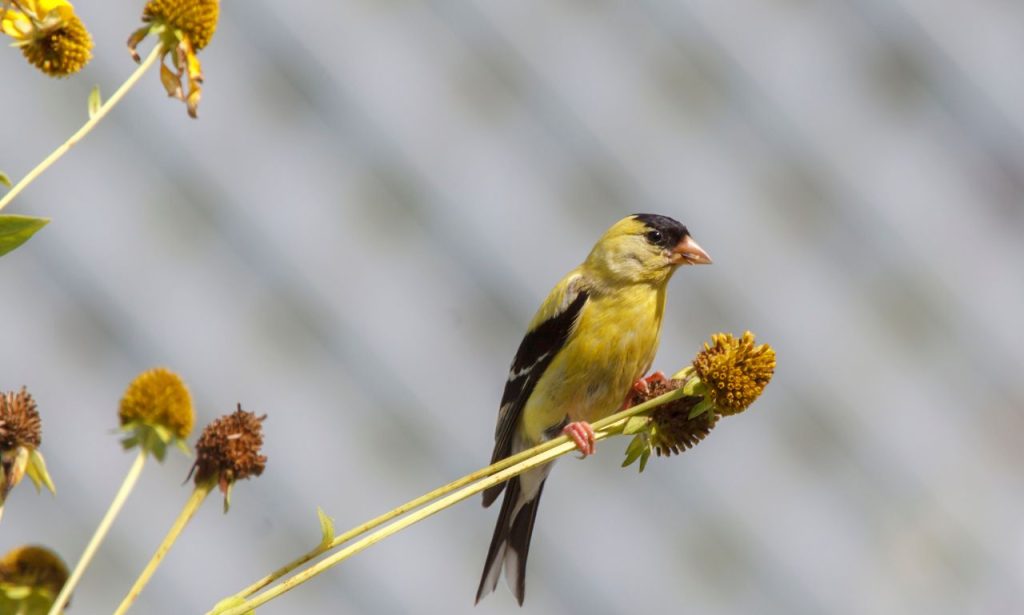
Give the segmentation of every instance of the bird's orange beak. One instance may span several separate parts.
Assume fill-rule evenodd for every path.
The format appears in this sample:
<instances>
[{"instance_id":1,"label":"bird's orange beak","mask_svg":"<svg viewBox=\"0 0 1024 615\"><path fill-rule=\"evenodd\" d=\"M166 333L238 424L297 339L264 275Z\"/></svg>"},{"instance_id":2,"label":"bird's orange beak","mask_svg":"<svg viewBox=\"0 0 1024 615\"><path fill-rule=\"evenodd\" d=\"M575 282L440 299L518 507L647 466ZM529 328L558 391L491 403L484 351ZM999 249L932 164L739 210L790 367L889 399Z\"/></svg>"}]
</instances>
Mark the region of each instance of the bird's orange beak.
<instances>
[{"instance_id":1,"label":"bird's orange beak","mask_svg":"<svg viewBox=\"0 0 1024 615\"><path fill-rule=\"evenodd\" d=\"M685 235L679 242L670 252L670 258L672 263L676 265L686 264L690 265L701 264L712 264L710 256L689 236Z\"/></svg>"}]
</instances>

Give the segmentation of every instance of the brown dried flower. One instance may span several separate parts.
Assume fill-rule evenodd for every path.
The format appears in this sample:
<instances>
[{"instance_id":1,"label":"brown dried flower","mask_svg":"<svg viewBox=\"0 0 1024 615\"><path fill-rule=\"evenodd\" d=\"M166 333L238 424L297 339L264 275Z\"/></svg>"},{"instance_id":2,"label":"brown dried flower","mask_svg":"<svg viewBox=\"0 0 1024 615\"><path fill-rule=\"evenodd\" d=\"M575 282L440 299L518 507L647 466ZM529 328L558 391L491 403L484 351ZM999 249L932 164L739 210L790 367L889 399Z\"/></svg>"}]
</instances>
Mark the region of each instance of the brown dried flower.
<instances>
[{"instance_id":1,"label":"brown dried flower","mask_svg":"<svg viewBox=\"0 0 1024 615\"><path fill-rule=\"evenodd\" d=\"M192 470L195 474L196 485L210 481L215 481L226 495L235 481L260 475L264 470L267 458L259 453L263 442L262 429L262 422L266 419L266 415L258 417L253 413L242 410L240 403L236 412L218 418L205 428L196 445L197 459Z\"/></svg>"},{"instance_id":2,"label":"brown dried flower","mask_svg":"<svg viewBox=\"0 0 1024 615\"><path fill-rule=\"evenodd\" d=\"M32 397L23 386L20 391L16 393L12 391L0 394L0 451L6 451L15 449L19 447L38 448L41 443L41 420Z\"/></svg>"},{"instance_id":3,"label":"brown dried flower","mask_svg":"<svg viewBox=\"0 0 1024 615\"><path fill-rule=\"evenodd\" d=\"M0 394L0 514L9 493L27 474L38 489L45 486L54 493L55 489L46 469L44 459L37 449L41 443L41 420L32 397L24 387L17 393L12 391Z\"/></svg>"}]
</instances>

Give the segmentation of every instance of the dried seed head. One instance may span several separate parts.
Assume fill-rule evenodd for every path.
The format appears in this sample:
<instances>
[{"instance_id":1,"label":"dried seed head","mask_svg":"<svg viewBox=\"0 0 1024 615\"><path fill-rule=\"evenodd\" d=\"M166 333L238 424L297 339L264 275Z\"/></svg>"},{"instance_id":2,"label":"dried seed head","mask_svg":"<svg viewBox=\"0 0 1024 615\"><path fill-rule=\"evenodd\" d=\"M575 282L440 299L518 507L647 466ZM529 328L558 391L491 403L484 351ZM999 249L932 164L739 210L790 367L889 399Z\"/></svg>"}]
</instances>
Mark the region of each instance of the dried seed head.
<instances>
[{"instance_id":1,"label":"dried seed head","mask_svg":"<svg viewBox=\"0 0 1024 615\"><path fill-rule=\"evenodd\" d=\"M20 391L16 393L12 391L0 394L0 452L13 450L22 447L30 449L38 448L41 442L41 420L32 397L23 386Z\"/></svg>"},{"instance_id":2,"label":"dried seed head","mask_svg":"<svg viewBox=\"0 0 1024 615\"><path fill-rule=\"evenodd\" d=\"M650 440L650 444L659 456L678 454L695 446L708 435L718 420L718 416L713 412L704 412L693 418L688 418L690 413L702 398L698 396L687 396L655 407L650 414L651 420L647 428ZM684 380L666 380L649 383L646 392L634 390L630 398L630 406L634 406L684 386Z\"/></svg>"},{"instance_id":3,"label":"dried seed head","mask_svg":"<svg viewBox=\"0 0 1024 615\"><path fill-rule=\"evenodd\" d=\"M123 427L140 423L164 428L173 436L180 439L186 438L192 431L194 420L194 413L189 392L182 380L176 373L164 368L157 368L145 372L136 377L128 386L120 402L119 413L120 422Z\"/></svg>"},{"instance_id":4,"label":"dried seed head","mask_svg":"<svg viewBox=\"0 0 1024 615\"><path fill-rule=\"evenodd\" d=\"M712 336L712 345L706 344L693 363L695 371L706 386L718 413L726 416L742 412L759 396L772 377L776 363L774 350L767 344L754 346L754 335L747 330L739 340L730 334L719 333Z\"/></svg>"},{"instance_id":5,"label":"dried seed head","mask_svg":"<svg viewBox=\"0 0 1024 615\"><path fill-rule=\"evenodd\" d=\"M262 433L262 423L267 415L257 417L254 413L243 411L240 404L236 412L218 418L205 428L196 445L197 459L193 467L196 485L214 479L226 494L232 483L238 480L260 475L264 469L267 458L259 453L263 442Z\"/></svg>"},{"instance_id":6,"label":"dried seed head","mask_svg":"<svg viewBox=\"0 0 1024 615\"><path fill-rule=\"evenodd\" d=\"M189 39L194 50L198 51L205 47L210 41L215 32L219 15L219 0L150 0L144 8L142 20L146 22L165 25L170 28L177 30L185 37Z\"/></svg>"},{"instance_id":7,"label":"dried seed head","mask_svg":"<svg viewBox=\"0 0 1024 615\"><path fill-rule=\"evenodd\" d=\"M651 414L651 443L659 456L667 456L680 453L695 446L708 435L717 422L719 417L715 412L704 412L693 418L687 417L700 398L696 397L686 397L654 408Z\"/></svg>"},{"instance_id":8,"label":"dried seed head","mask_svg":"<svg viewBox=\"0 0 1024 615\"><path fill-rule=\"evenodd\" d=\"M45 613L56 598L68 577L68 571L64 563L53 551L39 546L30 545L15 548L0 558L0 612L21 613Z\"/></svg>"}]
</instances>

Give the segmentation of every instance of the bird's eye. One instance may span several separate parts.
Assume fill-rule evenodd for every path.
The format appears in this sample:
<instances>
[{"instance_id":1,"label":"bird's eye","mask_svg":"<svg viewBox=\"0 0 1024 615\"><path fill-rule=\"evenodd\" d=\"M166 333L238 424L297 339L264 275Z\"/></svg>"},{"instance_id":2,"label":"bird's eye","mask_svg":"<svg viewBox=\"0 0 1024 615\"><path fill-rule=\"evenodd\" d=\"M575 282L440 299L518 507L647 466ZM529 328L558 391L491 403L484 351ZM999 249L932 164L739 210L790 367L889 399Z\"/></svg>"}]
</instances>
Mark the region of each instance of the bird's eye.
<instances>
[{"instance_id":1,"label":"bird's eye","mask_svg":"<svg viewBox=\"0 0 1024 615\"><path fill-rule=\"evenodd\" d=\"M660 231L656 230L650 230L645 234L645 238L652 244L656 244L660 243L663 239L663 235Z\"/></svg>"}]
</instances>

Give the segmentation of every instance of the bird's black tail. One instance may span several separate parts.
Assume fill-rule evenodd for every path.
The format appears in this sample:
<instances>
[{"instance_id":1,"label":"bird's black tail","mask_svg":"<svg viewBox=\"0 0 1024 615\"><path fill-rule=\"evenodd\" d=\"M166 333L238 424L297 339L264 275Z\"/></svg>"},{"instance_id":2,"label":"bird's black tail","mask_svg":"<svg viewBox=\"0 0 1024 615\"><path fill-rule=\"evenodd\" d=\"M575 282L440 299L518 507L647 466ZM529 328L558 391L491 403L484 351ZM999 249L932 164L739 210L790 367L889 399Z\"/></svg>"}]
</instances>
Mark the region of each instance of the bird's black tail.
<instances>
[{"instance_id":1,"label":"bird's black tail","mask_svg":"<svg viewBox=\"0 0 1024 615\"><path fill-rule=\"evenodd\" d=\"M476 598L476 602L495 589L504 566L507 581L519 604L523 603L525 591L525 571L531 537L544 484L542 480L534 495L528 499L522 492L519 477L513 477L507 483L504 497L497 522L487 555Z\"/></svg>"}]
</instances>

